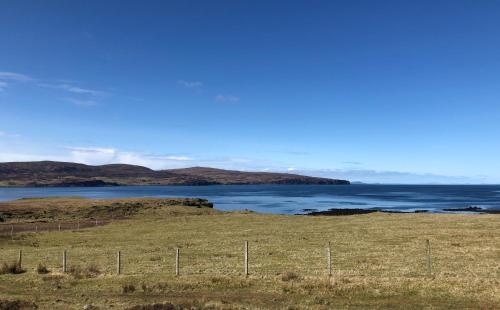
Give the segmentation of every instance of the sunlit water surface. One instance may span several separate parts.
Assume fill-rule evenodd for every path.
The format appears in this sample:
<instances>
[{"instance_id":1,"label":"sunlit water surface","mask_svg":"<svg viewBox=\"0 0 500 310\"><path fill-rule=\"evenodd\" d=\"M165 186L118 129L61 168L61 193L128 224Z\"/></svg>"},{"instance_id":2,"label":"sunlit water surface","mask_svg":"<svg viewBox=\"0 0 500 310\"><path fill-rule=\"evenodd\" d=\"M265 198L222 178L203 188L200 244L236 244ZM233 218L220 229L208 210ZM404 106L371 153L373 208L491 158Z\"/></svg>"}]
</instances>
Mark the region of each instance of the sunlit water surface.
<instances>
[{"instance_id":1,"label":"sunlit water surface","mask_svg":"<svg viewBox=\"0 0 500 310\"><path fill-rule=\"evenodd\" d=\"M417 210L428 210L434 212L440 212L447 208L463 208L473 206L484 208L500 209L500 185L350 185L346 186L316 185L232 185L216 186L144 186L98 187L51 188L0 188L0 201L31 197L66 196L77 196L100 199L109 198L144 197L195 197L206 198L213 202L216 208L222 210L242 210L246 209L261 212L290 214L303 213L310 210L327 210L333 208L351 208L374 209L411 212Z\"/></svg>"}]
</instances>

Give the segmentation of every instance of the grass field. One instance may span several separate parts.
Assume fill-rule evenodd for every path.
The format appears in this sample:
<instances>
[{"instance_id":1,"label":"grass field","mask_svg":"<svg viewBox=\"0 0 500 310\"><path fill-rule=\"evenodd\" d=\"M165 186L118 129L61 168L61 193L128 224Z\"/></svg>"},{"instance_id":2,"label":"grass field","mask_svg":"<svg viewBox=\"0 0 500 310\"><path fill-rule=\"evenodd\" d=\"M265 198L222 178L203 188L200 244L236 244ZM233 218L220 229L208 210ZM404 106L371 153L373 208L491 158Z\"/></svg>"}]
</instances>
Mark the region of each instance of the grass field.
<instances>
[{"instance_id":1,"label":"grass field","mask_svg":"<svg viewBox=\"0 0 500 310\"><path fill-rule=\"evenodd\" d=\"M22 265L26 273L0 275L0 301L17 300L33 302L41 309L83 309L84 305L92 305L102 309L126 309L133 306L163 303L195 309L343 309L390 308L413 309L500 309L500 216L494 215L393 214L381 213L339 217L266 215L247 212L220 212L211 208L167 205L163 207L147 208L108 225L71 231L13 234L0 237L0 263L16 261L20 249L23 253ZM245 239L249 241L250 275L244 276L243 249ZM328 278L325 246L330 241L332 249L333 276ZM426 239L431 241L432 275L427 272ZM122 252L122 275L116 275L116 251ZM44 199L43 204L63 206L69 202L64 199ZM180 247L180 276L175 277L175 250ZM68 273L62 274L62 251L67 249ZM39 264L46 266L51 273L41 275L35 270ZM82 200L81 205L93 205L94 201Z\"/></svg>"}]
</instances>

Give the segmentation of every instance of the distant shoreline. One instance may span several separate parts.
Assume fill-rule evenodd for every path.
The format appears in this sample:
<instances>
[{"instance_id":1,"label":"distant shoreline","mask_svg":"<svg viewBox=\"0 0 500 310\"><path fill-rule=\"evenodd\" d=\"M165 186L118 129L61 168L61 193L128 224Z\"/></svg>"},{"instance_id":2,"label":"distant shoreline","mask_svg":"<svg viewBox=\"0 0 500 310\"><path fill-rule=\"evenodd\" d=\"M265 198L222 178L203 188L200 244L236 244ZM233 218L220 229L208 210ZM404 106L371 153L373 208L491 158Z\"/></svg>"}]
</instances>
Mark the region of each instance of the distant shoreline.
<instances>
[{"instance_id":1,"label":"distant shoreline","mask_svg":"<svg viewBox=\"0 0 500 310\"><path fill-rule=\"evenodd\" d=\"M410 214L421 213L444 214L464 214L459 212L467 212L466 214L500 214L500 210L494 209L485 209L478 207L467 207L463 208L450 208L439 210L443 212L434 212L430 210L426 210L424 209L411 211L385 210L370 209L352 208L333 208L328 210L322 211L311 211L307 213L303 214L297 214L297 215L320 216L341 216L356 215L374 213L378 212L385 213Z\"/></svg>"}]
</instances>

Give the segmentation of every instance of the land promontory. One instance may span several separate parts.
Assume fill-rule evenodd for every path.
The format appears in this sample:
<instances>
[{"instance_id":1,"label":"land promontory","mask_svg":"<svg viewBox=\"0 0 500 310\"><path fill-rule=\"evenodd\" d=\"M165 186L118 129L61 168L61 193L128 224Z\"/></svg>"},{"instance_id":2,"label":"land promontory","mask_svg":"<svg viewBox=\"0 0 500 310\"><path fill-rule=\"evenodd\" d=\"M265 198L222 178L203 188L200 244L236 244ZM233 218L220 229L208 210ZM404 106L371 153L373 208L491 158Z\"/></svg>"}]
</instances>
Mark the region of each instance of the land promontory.
<instances>
[{"instance_id":1,"label":"land promontory","mask_svg":"<svg viewBox=\"0 0 500 310\"><path fill-rule=\"evenodd\" d=\"M48 161L39 161L37 162L10 162L0 163L0 186L32 186L36 187L55 186L63 187L76 186L108 186L131 185L211 185L250 184L309 184L342 185L351 184L346 180L313 177L286 173L237 171L203 167L161 170L155 170L142 166L123 164L114 164L94 166L77 163Z\"/></svg>"}]
</instances>

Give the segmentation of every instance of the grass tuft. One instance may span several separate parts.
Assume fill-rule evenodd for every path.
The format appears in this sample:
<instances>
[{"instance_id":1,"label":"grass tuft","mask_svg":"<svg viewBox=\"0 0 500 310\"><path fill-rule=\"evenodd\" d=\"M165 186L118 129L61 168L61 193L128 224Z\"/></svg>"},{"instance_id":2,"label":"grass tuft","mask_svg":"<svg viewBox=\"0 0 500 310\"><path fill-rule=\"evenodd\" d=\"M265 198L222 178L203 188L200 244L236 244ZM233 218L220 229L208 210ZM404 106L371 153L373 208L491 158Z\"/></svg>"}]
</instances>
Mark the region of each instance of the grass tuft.
<instances>
[{"instance_id":1,"label":"grass tuft","mask_svg":"<svg viewBox=\"0 0 500 310\"><path fill-rule=\"evenodd\" d=\"M287 282L292 281L296 281L300 280L300 276L296 273L291 271L288 271L282 275L282 281Z\"/></svg>"},{"instance_id":2,"label":"grass tuft","mask_svg":"<svg viewBox=\"0 0 500 310\"><path fill-rule=\"evenodd\" d=\"M123 284L122 287L122 292L123 294L127 294L135 292L136 288L135 289L135 285L128 283L127 284Z\"/></svg>"},{"instance_id":3,"label":"grass tuft","mask_svg":"<svg viewBox=\"0 0 500 310\"><path fill-rule=\"evenodd\" d=\"M22 268L20 264L18 262L15 262L11 263L3 263L1 267L0 268L0 274L21 274L25 272L26 272L26 270Z\"/></svg>"},{"instance_id":4,"label":"grass tuft","mask_svg":"<svg viewBox=\"0 0 500 310\"><path fill-rule=\"evenodd\" d=\"M71 266L68 271L75 279L79 279L92 278L96 277L101 273L99 269L96 265L92 264L91 265L84 267L82 267L78 265Z\"/></svg>"},{"instance_id":5,"label":"grass tuft","mask_svg":"<svg viewBox=\"0 0 500 310\"><path fill-rule=\"evenodd\" d=\"M3 310L19 310L24 309L22 310L34 309L38 309L38 306L34 303L26 301L18 300L0 300L0 309Z\"/></svg>"},{"instance_id":6,"label":"grass tuft","mask_svg":"<svg viewBox=\"0 0 500 310\"><path fill-rule=\"evenodd\" d=\"M40 274L46 274L50 273L50 271L44 264L40 263L39 263L36 269L37 273Z\"/></svg>"}]
</instances>

